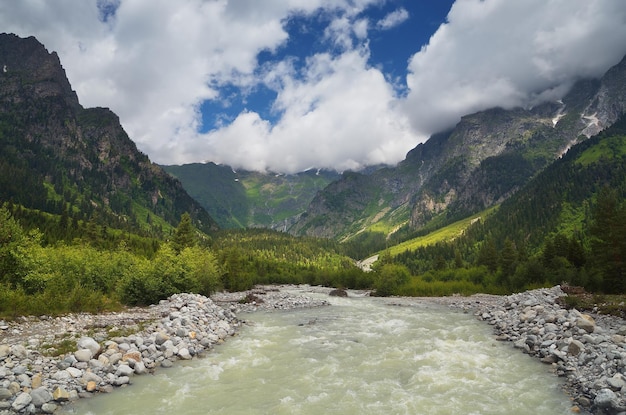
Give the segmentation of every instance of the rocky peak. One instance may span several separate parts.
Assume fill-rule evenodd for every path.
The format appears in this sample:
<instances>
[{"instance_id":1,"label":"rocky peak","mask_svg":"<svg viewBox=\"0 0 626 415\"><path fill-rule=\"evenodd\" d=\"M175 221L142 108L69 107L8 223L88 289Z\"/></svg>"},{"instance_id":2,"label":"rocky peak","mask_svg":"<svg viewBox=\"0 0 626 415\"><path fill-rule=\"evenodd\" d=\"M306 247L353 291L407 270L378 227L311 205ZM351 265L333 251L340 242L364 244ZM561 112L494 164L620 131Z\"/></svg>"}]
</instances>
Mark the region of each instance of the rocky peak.
<instances>
[{"instance_id":1,"label":"rocky peak","mask_svg":"<svg viewBox=\"0 0 626 415\"><path fill-rule=\"evenodd\" d=\"M619 63L607 71L602 78L597 92L589 105L585 110L583 116L583 120L587 125L583 133L588 137L596 134L614 123L622 114L626 112L626 56Z\"/></svg>"},{"instance_id":2,"label":"rocky peak","mask_svg":"<svg viewBox=\"0 0 626 415\"><path fill-rule=\"evenodd\" d=\"M49 53L44 46L35 37L21 38L13 34L1 33L0 38L0 96L3 101L17 99L25 94L35 99L61 96L70 107L79 107L78 95L72 89L56 52Z\"/></svg>"}]
</instances>

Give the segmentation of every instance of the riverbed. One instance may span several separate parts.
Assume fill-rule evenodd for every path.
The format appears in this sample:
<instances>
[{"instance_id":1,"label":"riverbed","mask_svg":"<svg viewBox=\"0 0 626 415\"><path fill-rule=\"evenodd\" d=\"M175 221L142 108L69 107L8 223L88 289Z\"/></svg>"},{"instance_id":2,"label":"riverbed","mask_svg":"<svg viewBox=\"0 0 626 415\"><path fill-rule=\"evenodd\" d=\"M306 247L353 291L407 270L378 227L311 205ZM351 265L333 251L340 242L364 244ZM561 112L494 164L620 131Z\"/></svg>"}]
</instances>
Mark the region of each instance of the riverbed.
<instances>
[{"instance_id":1,"label":"riverbed","mask_svg":"<svg viewBox=\"0 0 626 415\"><path fill-rule=\"evenodd\" d=\"M324 296L332 306L267 312L259 311L240 315L246 322L235 337L216 347L203 358L180 362L171 368L158 370L152 375L133 378L132 385L116 390L113 395L102 394L64 407L64 413L101 415L125 413L140 414L382 414L571 414L572 402L562 389L561 380L550 372L550 367L494 339L491 327L479 321L471 314L430 303L415 303L410 306L391 305L387 300L368 297L341 298Z\"/></svg>"}]
</instances>

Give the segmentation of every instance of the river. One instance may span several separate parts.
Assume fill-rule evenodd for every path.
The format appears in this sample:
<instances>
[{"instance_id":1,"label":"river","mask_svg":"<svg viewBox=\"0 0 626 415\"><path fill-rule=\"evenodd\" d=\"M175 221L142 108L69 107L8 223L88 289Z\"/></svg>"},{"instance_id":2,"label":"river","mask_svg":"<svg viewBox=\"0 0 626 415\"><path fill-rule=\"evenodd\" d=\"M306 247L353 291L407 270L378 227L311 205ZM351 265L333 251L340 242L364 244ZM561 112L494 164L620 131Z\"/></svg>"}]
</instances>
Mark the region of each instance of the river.
<instances>
[{"instance_id":1,"label":"river","mask_svg":"<svg viewBox=\"0 0 626 415\"><path fill-rule=\"evenodd\" d=\"M430 304L418 304L410 307L389 305L385 300L373 298L331 298L332 306L326 307L273 312L259 312L240 315L248 322L238 334L200 359L178 363L173 368L157 370L156 374L134 377L132 385L109 394L81 400L65 408L66 413L95 415L120 414L308 414L479 414L483 415L522 414L571 414L572 403L562 390L560 380L549 372L549 367L503 343L494 340L490 327L469 314Z\"/></svg>"}]
</instances>

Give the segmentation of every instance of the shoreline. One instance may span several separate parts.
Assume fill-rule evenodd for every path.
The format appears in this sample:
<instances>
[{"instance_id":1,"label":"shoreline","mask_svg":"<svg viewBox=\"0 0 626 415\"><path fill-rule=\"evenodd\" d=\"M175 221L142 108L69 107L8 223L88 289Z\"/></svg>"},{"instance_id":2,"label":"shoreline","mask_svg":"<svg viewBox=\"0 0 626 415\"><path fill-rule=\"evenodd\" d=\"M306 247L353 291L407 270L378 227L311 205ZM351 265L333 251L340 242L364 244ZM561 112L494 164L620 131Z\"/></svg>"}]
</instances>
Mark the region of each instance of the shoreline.
<instances>
[{"instance_id":1,"label":"shoreline","mask_svg":"<svg viewBox=\"0 0 626 415\"><path fill-rule=\"evenodd\" d=\"M332 288L303 285L281 285L277 286L259 286L249 291L234 293L217 293L209 298L193 294L177 294L150 307L128 309L118 313L80 314L56 317L27 317L8 323L0 321L0 415L52 413L68 402L92 396L96 393L108 393L132 383L132 377L173 365L176 360L188 360L200 356L237 333L238 329L246 321L237 315L262 310L268 311L329 305L328 301L308 295L312 293L330 295ZM474 316L492 326L495 339L508 342L515 348L549 365L555 375L564 378L564 388L573 400L572 412L614 415L626 411L626 321L618 317L583 314L574 309L566 310L557 303L557 298L567 295L557 286L505 296L478 294L467 297L380 297L390 305L407 306L428 303L449 307ZM69 349L56 357L50 356L52 345ZM370 292L348 290L349 296L367 296Z\"/></svg>"}]
</instances>

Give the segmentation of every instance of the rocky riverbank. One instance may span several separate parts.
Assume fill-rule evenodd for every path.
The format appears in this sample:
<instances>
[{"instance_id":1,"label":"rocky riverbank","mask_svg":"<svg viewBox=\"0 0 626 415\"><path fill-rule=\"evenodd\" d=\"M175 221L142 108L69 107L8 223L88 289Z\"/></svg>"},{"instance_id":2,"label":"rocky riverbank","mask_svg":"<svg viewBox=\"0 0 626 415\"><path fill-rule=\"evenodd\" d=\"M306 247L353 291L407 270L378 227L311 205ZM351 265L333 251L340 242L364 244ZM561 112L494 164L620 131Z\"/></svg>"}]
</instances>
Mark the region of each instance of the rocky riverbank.
<instances>
[{"instance_id":1,"label":"rocky riverbank","mask_svg":"<svg viewBox=\"0 0 626 415\"><path fill-rule=\"evenodd\" d=\"M212 299L192 294L178 294L151 307L130 309L120 313L80 314L58 317L23 317L14 322L0 322L0 415L53 413L64 403L91 396L95 393L107 393L131 383L134 376L150 373L160 367L170 367L178 359L188 360L201 355L234 334L242 323L234 313L262 310L276 310L329 305L327 301L283 290L296 287L283 286L281 291L275 287L259 287L243 293L217 293Z\"/></svg>"},{"instance_id":2,"label":"rocky riverbank","mask_svg":"<svg viewBox=\"0 0 626 415\"><path fill-rule=\"evenodd\" d=\"M330 288L302 286L282 286L278 287L259 287L243 293L218 293L210 299L198 295L178 294L154 306L98 315L77 315L52 318L26 318L21 321L8 323L0 321L0 415L31 413L53 413L62 403L99 393L109 393L116 387L128 385L134 376L172 365L175 360L195 358L235 333L242 323L235 314L261 310L277 310L328 305L323 295L331 294ZM428 302L451 307L475 314L477 318L493 326L496 339L509 342L514 347L539 359L566 380L566 387L574 401L573 411L615 415L626 413L626 324L622 318L583 313L562 308L557 299L567 294L558 287L505 296L481 295L432 298L386 298L381 300L393 305L411 305ZM69 350L53 358L55 347L59 353L64 346ZM364 295L369 293L350 291L349 296Z\"/></svg>"},{"instance_id":3,"label":"rocky riverbank","mask_svg":"<svg viewBox=\"0 0 626 415\"><path fill-rule=\"evenodd\" d=\"M435 301L474 312L477 317L493 326L495 335L498 340L511 342L514 347L539 359L544 363L550 365L555 374L566 379L566 390L573 398L577 406L573 407L574 411L589 411L595 414L626 414L626 323L622 318L582 313L575 309L565 310L556 299L566 295L559 286L548 289L534 290L508 296L492 296L452 297Z\"/></svg>"},{"instance_id":4,"label":"rocky riverbank","mask_svg":"<svg viewBox=\"0 0 626 415\"><path fill-rule=\"evenodd\" d=\"M120 386L129 385L133 376L151 372L159 367L169 367L178 359L190 359L201 354L235 333L240 323L231 311L215 304L209 299L200 295L177 294L153 307L99 315L84 314L52 318L27 318L15 323L0 322L0 414L33 413L53 413L63 403L98 393L107 393ZM71 350L56 357L50 355L64 347Z\"/></svg>"}]
</instances>

